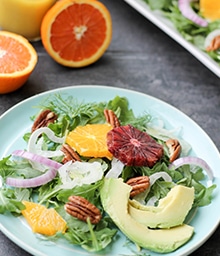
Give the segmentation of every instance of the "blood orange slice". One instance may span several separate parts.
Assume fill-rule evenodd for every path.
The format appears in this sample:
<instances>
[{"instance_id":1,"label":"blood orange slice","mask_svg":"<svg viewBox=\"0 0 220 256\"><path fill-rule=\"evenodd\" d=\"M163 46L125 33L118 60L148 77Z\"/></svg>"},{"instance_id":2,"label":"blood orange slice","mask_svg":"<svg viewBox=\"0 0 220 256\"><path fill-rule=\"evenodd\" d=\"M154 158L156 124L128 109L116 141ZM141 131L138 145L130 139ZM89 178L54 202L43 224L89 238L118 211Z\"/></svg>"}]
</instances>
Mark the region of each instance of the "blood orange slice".
<instances>
[{"instance_id":1,"label":"blood orange slice","mask_svg":"<svg viewBox=\"0 0 220 256\"><path fill-rule=\"evenodd\" d=\"M126 165L131 166L147 166L151 167L162 157L163 153L163 147L159 144L152 138L146 133L141 131L130 125L123 126L117 127L108 132L107 137L107 142L108 150L112 153L114 157L118 159Z\"/></svg>"},{"instance_id":2,"label":"blood orange slice","mask_svg":"<svg viewBox=\"0 0 220 256\"><path fill-rule=\"evenodd\" d=\"M100 2L96 0L63 0L57 2L46 14L42 22L41 33L42 42L49 55L56 61L64 66L75 67L81 67L89 65L98 60L104 53L107 49L111 41L112 35L112 25L110 13L106 7Z\"/></svg>"}]
</instances>

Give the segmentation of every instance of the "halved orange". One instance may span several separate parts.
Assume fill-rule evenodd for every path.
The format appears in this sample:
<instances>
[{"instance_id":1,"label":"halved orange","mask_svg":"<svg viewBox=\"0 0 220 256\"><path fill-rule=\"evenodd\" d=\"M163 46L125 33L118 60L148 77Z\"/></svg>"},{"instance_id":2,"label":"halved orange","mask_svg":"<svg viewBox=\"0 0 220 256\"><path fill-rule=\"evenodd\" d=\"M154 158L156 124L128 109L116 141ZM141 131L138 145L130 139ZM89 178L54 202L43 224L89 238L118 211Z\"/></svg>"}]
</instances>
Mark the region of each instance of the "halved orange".
<instances>
[{"instance_id":1,"label":"halved orange","mask_svg":"<svg viewBox=\"0 0 220 256\"><path fill-rule=\"evenodd\" d=\"M202 15L207 19L211 21L213 21L219 19L220 19L220 1L218 0L200 0L200 10Z\"/></svg>"},{"instance_id":2,"label":"halved orange","mask_svg":"<svg viewBox=\"0 0 220 256\"><path fill-rule=\"evenodd\" d=\"M25 83L34 69L36 65L38 59L36 50L33 47L28 40L21 36L14 33L9 32L5 31L0 31L0 94L8 93L18 89Z\"/></svg>"},{"instance_id":3,"label":"halved orange","mask_svg":"<svg viewBox=\"0 0 220 256\"><path fill-rule=\"evenodd\" d=\"M56 61L64 66L75 67L81 67L89 65L98 60L104 53L107 49L111 41L112 35L112 23L110 14L107 8L100 2L96 0L62 0L55 3L55 4L46 14L43 19L41 27L41 36L43 45L50 56Z\"/></svg>"},{"instance_id":4,"label":"halved orange","mask_svg":"<svg viewBox=\"0 0 220 256\"><path fill-rule=\"evenodd\" d=\"M23 211L22 209L22 214L25 218L32 229L33 232L38 233L49 236L55 235L58 231L64 233L67 227L67 225L64 219L57 213L55 209L52 208L48 209L44 206L37 203L26 201L21 202L27 207Z\"/></svg>"},{"instance_id":5,"label":"halved orange","mask_svg":"<svg viewBox=\"0 0 220 256\"><path fill-rule=\"evenodd\" d=\"M88 124L84 126L79 126L77 127L67 135L66 139L66 143L75 149L81 156L90 157L103 157L112 158L112 154L108 151L107 144L107 134L113 127L109 124L105 123L107 124Z\"/></svg>"}]
</instances>

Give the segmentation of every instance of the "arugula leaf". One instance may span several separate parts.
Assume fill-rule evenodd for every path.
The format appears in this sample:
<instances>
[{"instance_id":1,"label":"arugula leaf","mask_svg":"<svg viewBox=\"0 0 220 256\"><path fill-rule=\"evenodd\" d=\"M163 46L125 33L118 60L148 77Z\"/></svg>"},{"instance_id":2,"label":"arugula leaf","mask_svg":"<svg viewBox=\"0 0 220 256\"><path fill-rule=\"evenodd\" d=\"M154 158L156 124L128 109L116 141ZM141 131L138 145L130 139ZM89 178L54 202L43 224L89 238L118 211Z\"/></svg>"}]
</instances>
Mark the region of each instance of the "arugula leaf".
<instances>
[{"instance_id":1,"label":"arugula leaf","mask_svg":"<svg viewBox=\"0 0 220 256\"><path fill-rule=\"evenodd\" d=\"M11 156L10 156L3 158L0 162L0 175L3 179L10 175L12 175L14 171L14 167L9 164L9 160Z\"/></svg>"},{"instance_id":2,"label":"arugula leaf","mask_svg":"<svg viewBox=\"0 0 220 256\"><path fill-rule=\"evenodd\" d=\"M29 200L29 191L25 190L14 190L7 188L1 188L0 193L0 213L3 214L7 212L16 213L16 214L20 214L21 212L25 207L22 203L21 201L26 199L28 198Z\"/></svg>"},{"instance_id":3,"label":"arugula leaf","mask_svg":"<svg viewBox=\"0 0 220 256\"><path fill-rule=\"evenodd\" d=\"M215 183L212 186L208 187L203 184L205 176L202 169L198 167L193 168L189 165L182 166L175 170L169 169L168 166L169 164L165 161L159 162L155 164L152 168L146 167L125 167L122 174L122 178L126 181L128 178L136 176L144 175L149 176L155 173L164 172L168 173L172 177L172 182L165 181L161 178L156 181L152 186L145 199L146 203L153 197L156 205L161 198L165 197L172 187L177 184L189 187L195 187L195 197L193 207L209 205L211 203L213 191L216 187Z\"/></svg>"},{"instance_id":4,"label":"arugula leaf","mask_svg":"<svg viewBox=\"0 0 220 256\"><path fill-rule=\"evenodd\" d=\"M108 244L112 242L112 238L114 237L117 232L117 229L113 228L112 230L112 221L111 219L107 217L103 217L100 222L96 225L92 225L92 224L88 222L88 223L81 221L71 216L65 212L64 207L60 207L56 209L57 211L65 220L67 222L68 230L65 232L64 237L73 244L78 245L79 245L86 250L91 252L103 250Z\"/></svg>"},{"instance_id":5,"label":"arugula leaf","mask_svg":"<svg viewBox=\"0 0 220 256\"><path fill-rule=\"evenodd\" d=\"M172 0L162 0L158 1L152 0L145 0L153 10L161 9L164 10L168 9L171 4L172 4Z\"/></svg>"},{"instance_id":6,"label":"arugula leaf","mask_svg":"<svg viewBox=\"0 0 220 256\"><path fill-rule=\"evenodd\" d=\"M32 168L32 167L28 161L24 159L20 160L21 159L17 160L18 159L13 160L11 159L11 155L0 160L0 176L4 179L7 177L11 176L15 177L32 178L42 174L41 172L37 170Z\"/></svg>"},{"instance_id":7,"label":"arugula leaf","mask_svg":"<svg viewBox=\"0 0 220 256\"><path fill-rule=\"evenodd\" d=\"M125 97L121 97L117 96L113 99L107 102L93 103L88 103L80 102L75 98L71 96L66 98L58 94L50 96L40 104L39 108L44 109L49 109L57 114L58 114L58 120L54 124L50 124L49 127L54 131L56 135L61 137L65 135L67 131L73 130L76 126L97 123L102 123L106 122L104 114L104 109L110 109L114 111L119 119L122 125L129 124L133 125L137 128L143 130L147 123L150 121L151 117L150 115L144 113L138 117L135 117L132 109L129 109L129 102ZM26 140L30 137L27 133L24 137Z\"/></svg>"},{"instance_id":8,"label":"arugula leaf","mask_svg":"<svg viewBox=\"0 0 220 256\"><path fill-rule=\"evenodd\" d=\"M192 185L194 186L195 190L195 198L194 202L193 207L200 206L200 207L205 206L211 203L213 196L213 190L217 187L216 184L211 185L210 187L206 187L200 183L195 180L192 180Z\"/></svg>"},{"instance_id":9,"label":"arugula leaf","mask_svg":"<svg viewBox=\"0 0 220 256\"><path fill-rule=\"evenodd\" d=\"M65 189L58 192L57 198L59 201L64 202L68 201L68 197L72 195L77 195L83 197L89 201L97 206L98 206L97 204L99 199L96 199L100 196L97 194L98 190L103 183L103 180L99 180L94 184L85 184L81 186L77 186L71 189Z\"/></svg>"}]
</instances>

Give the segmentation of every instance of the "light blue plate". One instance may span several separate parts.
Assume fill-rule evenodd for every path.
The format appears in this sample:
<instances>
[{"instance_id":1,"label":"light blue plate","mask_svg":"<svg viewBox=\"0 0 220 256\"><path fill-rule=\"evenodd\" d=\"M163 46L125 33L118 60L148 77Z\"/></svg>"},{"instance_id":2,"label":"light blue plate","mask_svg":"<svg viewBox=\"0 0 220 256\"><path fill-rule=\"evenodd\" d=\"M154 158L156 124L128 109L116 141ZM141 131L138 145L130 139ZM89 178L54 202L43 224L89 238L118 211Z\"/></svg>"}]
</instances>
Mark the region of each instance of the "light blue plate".
<instances>
[{"instance_id":1,"label":"light blue plate","mask_svg":"<svg viewBox=\"0 0 220 256\"><path fill-rule=\"evenodd\" d=\"M208 163L213 170L217 187L214 192L214 197L212 203L208 206L200 208L193 219L190 223L195 229L195 233L192 239L185 245L173 253L165 254L170 256L174 256L188 255L202 245L213 233L219 224L220 220L219 208L220 202L220 170L219 172L220 161L219 152L211 140L203 130L192 120L180 111L164 102L150 96L136 92L122 89L104 86L72 86L74 87L61 88L43 93L30 98L14 106L0 117L0 131L1 137L0 158L9 155L14 149L24 149L26 146L22 138L25 132L30 131L32 123L30 117L37 113L38 109L33 107L38 105L51 94L58 93L66 96L71 95L75 97L80 101L94 102L107 101L114 98L117 95L126 97L129 101L131 107L136 115L141 114L145 111L156 117L159 117L166 121L167 127L183 127L183 132L182 137L191 144L194 154L203 159ZM105 252L92 254L82 250L79 246L74 246L65 241L60 240L55 243L39 239L32 232L23 219L13 217L10 215L0 215L0 227L2 232L18 245L30 253L37 256L58 256L63 255L67 256L114 255L137 255L136 247L128 243L127 239L121 234L117 238L117 239ZM151 256L160 254L148 252Z\"/></svg>"}]
</instances>

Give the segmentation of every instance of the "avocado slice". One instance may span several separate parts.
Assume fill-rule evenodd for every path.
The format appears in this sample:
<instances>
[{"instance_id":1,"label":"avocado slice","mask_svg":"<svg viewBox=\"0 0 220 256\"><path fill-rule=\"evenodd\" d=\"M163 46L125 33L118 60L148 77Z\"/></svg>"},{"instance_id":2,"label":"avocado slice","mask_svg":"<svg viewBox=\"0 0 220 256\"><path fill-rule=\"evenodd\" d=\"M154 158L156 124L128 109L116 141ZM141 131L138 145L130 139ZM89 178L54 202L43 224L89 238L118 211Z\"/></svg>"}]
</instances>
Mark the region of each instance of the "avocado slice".
<instances>
[{"instance_id":1,"label":"avocado slice","mask_svg":"<svg viewBox=\"0 0 220 256\"><path fill-rule=\"evenodd\" d=\"M192 206L194 199L194 189L192 186L191 188L181 185L175 185L169 192L166 197L160 200L157 207L153 206L146 206L141 204L135 200L129 200L129 206L128 211L132 218L145 225L151 228L168 228L176 226L183 224L184 221Z\"/></svg>"},{"instance_id":2,"label":"avocado slice","mask_svg":"<svg viewBox=\"0 0 220 256\"><path fill-rule=\"evenodd\" d=\"M132 241L141 247L146 248L153 251L161 253L166 253L171 252L175 250L187 242L192 236L194 231L193 227L184 224L173 228L167 229L150 229L144 225L135 220L131 216L128 212L128 205L131 188L132 187L124 183L122 179L105 178L103 185L100 190L100 195L102 204L105 210L114 222L123 233Z\"/></svg>"}]
</instances>

